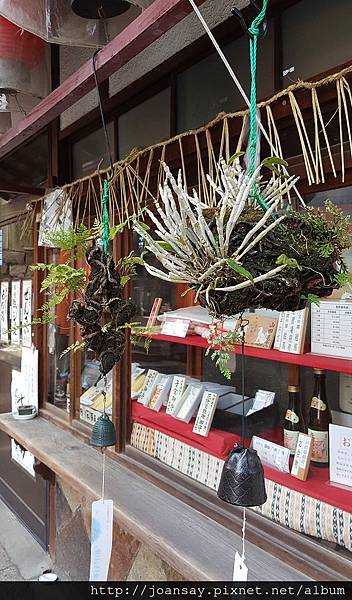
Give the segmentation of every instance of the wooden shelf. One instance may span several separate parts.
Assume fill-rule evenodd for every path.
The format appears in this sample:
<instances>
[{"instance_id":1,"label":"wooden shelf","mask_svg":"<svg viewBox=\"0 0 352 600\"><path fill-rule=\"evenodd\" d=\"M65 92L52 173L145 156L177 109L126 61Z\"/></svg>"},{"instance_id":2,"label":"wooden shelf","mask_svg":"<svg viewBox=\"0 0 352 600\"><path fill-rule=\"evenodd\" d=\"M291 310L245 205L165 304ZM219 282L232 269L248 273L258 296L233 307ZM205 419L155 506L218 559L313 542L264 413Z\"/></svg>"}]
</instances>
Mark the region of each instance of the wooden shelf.
<instances>
[{"instance_id":1,"label":"wooden shelf","mask_svg":"<svg viewBox=\"0 0 352 600\"><path fill-rule=\"evenodd\" d=\"M268 350L249 346L245 346L245 355L251 357L278 362L328 370L352 374L352 359L346 359L320 355L311 353L297 354L282 352L272 349ZM159 334L155 334L150 337L156 340L175 343L207 349L209 345L206 339L196 335L187 336L184 338ZM236 345L233 352L237 354L241 354L241 347Z\"/></svg>"}]
</instances>

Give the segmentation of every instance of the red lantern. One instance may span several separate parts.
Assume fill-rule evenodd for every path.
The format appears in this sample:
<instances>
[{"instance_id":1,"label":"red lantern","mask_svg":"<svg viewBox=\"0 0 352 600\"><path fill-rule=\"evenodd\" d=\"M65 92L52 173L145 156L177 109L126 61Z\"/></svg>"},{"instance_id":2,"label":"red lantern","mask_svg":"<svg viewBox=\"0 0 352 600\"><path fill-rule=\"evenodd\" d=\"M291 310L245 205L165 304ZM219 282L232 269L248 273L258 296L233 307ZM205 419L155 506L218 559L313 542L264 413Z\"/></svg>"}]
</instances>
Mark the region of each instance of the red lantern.
<instances>
[{"instance_id":1,"label":"red lantern","mask_svg":"<svg viewBox=\"0 0 352 600\"><path fill-rule=\"evenodd\" d=\"M40 38L22 29L3 17L0 17L0 60L9 60L18 62L30 69L34 68L42 62L45 56L45 42Z\"/></svg>"}]
</instances>

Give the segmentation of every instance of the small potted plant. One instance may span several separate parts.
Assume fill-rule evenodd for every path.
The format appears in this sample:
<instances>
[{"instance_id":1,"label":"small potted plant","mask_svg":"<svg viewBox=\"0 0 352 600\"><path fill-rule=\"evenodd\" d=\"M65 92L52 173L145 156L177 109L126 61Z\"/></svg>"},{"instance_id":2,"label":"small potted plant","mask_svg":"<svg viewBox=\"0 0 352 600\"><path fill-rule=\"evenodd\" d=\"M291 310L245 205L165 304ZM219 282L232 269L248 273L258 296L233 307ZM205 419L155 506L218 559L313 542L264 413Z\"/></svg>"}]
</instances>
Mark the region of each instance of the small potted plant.
<instances>
[{"instance_id":1,"label":"small potted plant","mask_svg":"<svg viewBox=\"0 0 352 600\"><path fill-rule=\"evenodd\" d=\"M35 416L37 411L34 405L25 405L23 404L24 396L19 392L16 396L17 412L19 417L24 417Z\"/></svg>"}]
</instances>

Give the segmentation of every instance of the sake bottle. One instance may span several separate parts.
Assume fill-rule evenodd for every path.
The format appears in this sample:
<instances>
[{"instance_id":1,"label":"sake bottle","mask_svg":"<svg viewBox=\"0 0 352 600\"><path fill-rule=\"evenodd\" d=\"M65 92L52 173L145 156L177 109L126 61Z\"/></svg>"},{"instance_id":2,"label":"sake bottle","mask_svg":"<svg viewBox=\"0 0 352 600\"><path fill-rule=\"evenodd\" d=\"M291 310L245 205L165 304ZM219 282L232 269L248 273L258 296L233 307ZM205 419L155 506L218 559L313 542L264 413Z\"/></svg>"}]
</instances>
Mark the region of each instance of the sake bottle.
<instances>
[{"instance_id":1,"label":"sake bottle","mask_svg":"<svg viewBox=\"0 0 352 600\"><path fill-rule=\"evenodd\" d=\"M299 389L297 386L288 386L288 393L289 399L284 421L284 446L290 450L291 455L295 455L295 453L299 432L305 433L305 426Z\"/></svg>"},{"instance_id":2,"label":"sake bottle","mask_svg":"<svg viewBox=\"0 0 352 600\"><path fill-rule=\"evenodd\" d=\"M308 434L313 438L312 445L312 464L321 467L328 466L329 462L329 425L332 421L331 413L328 404L326 392L325 377L325 372L320 369L314 369L315 384L313 397L311 401L309 417Z\"/></svg>"}]
</instances>

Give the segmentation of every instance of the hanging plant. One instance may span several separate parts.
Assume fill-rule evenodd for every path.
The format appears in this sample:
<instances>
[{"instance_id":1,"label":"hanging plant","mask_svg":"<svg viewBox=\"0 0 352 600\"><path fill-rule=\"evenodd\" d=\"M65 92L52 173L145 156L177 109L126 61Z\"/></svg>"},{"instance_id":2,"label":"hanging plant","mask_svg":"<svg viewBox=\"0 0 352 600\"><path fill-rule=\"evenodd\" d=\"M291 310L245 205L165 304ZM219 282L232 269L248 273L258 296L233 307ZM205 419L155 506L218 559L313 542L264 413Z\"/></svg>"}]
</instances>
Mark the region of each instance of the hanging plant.
<instances>
[{"instance_id":1,"label":"hanging plant","mask_svg":"<svg viewBox=\"0 0 352 600\"><path fill-rule=\"evenodd\" d=\"M219 185L208 176L209 185L216 191L216 202L201 200L195 190L190 196L182 183L181 172L176 182L168 167L164 165L166 177L160 192L161 203L155 201L155 212L147 211L155 227L156 239L138 222L133 227L144 238L147 249L157 258L164 270L159 269L145 262L145 267L150 274L173 283L185 283L196 292L195 298L216 317L235 316L248 309L267 308L285 311L303 309L307 303L329 295L349 279L342 255L343 250L350 246L349 219L329 201L324 210L309 208L301 211L283 210L283 198L297 181L295 177L278 177L277 165L285 162L275 158L267 159L250 175L239 165L237 156L232 165L221 161L219 168ZM269 181L264 181L261 172L263 167L268 167L276 173Z\"/></svg>"},{"instance_id":2,"label":"hanging plant","mask_svg":"<svg viewBox=\"0 0 352 600\"><path fill-rule=\"evenodd\" d=\"M124 298L124 287L135 273L137 265L143 264L143 260L132 253L115 263L109 251L105 252L101 241L102 225L98 223L90 230L82 224L76 229L71 227L68 231L60 231L48 237L51 243L65 252L67 257L64 263L58 265L39 263L32 266L32 270L40 270L46 273L40 289L48 293L48 301L39 309L41 316L33 320L32 324L55 323L55 307L68 299L72 293L75 297L68 311L68 317L80 325L82 342L76 342L66 349L63 353L85 349L93 351L100 364L100 376L105 376L121 358L125 348L126 329L133 329L133 341L140 338L140 323L131 322L136 310L132 301ZM110 241L123 230L126 223L110 229L109 237ZM77 258L85 258L89 273L83 268L75 268L74 264ZM146 337L146 345L150 341Z\"/></svg>"}]
</instances>

